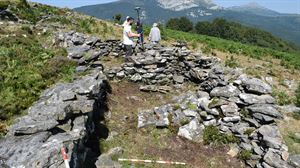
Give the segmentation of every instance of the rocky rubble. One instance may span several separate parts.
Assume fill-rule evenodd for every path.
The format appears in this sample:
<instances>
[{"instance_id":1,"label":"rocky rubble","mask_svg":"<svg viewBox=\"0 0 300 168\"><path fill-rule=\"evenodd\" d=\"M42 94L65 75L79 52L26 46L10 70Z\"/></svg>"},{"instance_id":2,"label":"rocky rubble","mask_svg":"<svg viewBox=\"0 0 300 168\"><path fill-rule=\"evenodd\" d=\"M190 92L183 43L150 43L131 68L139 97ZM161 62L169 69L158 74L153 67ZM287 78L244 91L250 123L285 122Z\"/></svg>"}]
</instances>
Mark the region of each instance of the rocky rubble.
<instances>
[{"instance_id":1,"label":"rocky rubble","mask_svg":"<svg viewBox=\"0 0 300 168\"><path fill-rule=\"evenodd\" d=\"M274 104L275 100L270 94L270 86L261 80L256 78L252 78L242 74L240 75L232 75L236 78L229 77L231 82L226 81L228 75L222 76L224 84L229 83L223 87L222 84L214 85L210 85L210 89L202 88L202 91L186 93L173 99L177 102L158 107L148 110L140 111L138 115L138 128L145 127L151 125L161 128L168 128L175 125L179 126L178 135L187 139L198 142L202 141L203 131L207 126L214 126L218 128L221 133L235 136L240 140L237 146L237 150L242 151L251 151L251 158L245 161L249 167L264 168L271 167L280 168L293 166L288 164L288 149L284 142L277 126L275 120L284 117L278 110L278 106ZM227 74L222 69L218 69L219 74ZM298 164L295 160L293 164Z\"/></svg>"},{"instance_id":2,"label":"rocky rubble","mask_svg":"<svg viewBox=\"0 0 300 168\"><path fill-rule=\"evenodd\" d=\"M10 128L6 137L0 140L0 154L2 162L1 165L11 167L32 167L37 168L42 167L57 168L61 168L65 167L63 159L60 152L60 147L65 147L69 158L71 167L78 168L83 167L83 165L94 165L97 158L100 154L99 144L99 138L105 135L105 129L100 123L103 118L103 114L106 109L106 95L109 90L109 86L104 75L98 72L94 72L71 83L64 84L60 83L43 92L39 100L30 107L27 115L18 119Z\"/></svg>"}]
</instances>

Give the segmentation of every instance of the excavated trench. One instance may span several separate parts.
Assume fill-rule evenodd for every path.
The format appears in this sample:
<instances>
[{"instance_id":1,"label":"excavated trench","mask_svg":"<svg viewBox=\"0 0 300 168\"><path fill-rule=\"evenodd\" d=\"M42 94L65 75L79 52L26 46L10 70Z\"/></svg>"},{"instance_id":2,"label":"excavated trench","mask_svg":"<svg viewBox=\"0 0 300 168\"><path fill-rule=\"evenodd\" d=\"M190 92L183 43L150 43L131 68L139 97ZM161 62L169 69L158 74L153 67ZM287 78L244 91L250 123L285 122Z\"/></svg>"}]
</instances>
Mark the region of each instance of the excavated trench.
<instances>
[{"instance_id":1,"label":"excavated trench","mask_svg":"<svg viewBox=\"0 0 300 168\"><path fill-rule=\"evenodd\" d=\"M108 93L111 93L111 88L108 82L104 81L103 85L100 87L102 88L98 94L94 95L91 98L95 100L93 107L93 111L87 114L88 119L85 126L86 128L86 135L81 139L75 142L74 145L73 152L70 159L70 168L96 168L95 162L96 162L98 157L101 155L100 144L100 139L105 139L109 136L109 131L107 127L106 127L104 123L105 119L104 114L108 111L107 96Z\"/></svg>"}]
</instances>

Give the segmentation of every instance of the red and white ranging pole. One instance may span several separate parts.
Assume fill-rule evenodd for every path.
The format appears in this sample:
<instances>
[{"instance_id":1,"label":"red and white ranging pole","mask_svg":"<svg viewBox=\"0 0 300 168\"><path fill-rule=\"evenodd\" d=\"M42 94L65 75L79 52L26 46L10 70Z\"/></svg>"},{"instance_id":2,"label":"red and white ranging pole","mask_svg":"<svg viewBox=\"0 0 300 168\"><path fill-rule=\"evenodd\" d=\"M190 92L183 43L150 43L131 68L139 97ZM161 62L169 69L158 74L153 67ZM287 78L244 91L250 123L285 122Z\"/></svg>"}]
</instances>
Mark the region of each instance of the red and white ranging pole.
<instances>
[{"instance_id":1,"label":"red and white ranging pole","mask_svg":"<svg viewBox=\"0 0 300 168\"><path fill-rule=\"evenodd\" d=\"M67 154L63 146L61 149L61 151L65 165L66 168L70 168L69 162L68 159Z\"/></svg>"}]
</instances>

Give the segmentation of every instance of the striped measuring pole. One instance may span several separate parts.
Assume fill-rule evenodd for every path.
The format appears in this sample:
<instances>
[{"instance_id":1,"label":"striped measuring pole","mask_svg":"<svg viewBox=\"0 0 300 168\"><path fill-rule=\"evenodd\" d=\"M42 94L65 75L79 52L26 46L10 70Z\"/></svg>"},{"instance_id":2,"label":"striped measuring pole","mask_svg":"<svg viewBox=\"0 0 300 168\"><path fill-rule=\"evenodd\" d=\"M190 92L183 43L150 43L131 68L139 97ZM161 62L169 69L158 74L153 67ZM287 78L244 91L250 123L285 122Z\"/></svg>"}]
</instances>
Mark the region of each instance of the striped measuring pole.
<instances>
[{"instance_id":1,"label":"striped measuring pole","mask_svg":"<svg viewBox=\"0 0 300 168\"><path fill-rule=\"evenodd\" d=\"M67 154L63 146L61 149L61 151L65 165L66 168L70 168L69 162L68 159Z\"/></svg>"},{"instance_id":2,"label":"striped measuring pole","mask_svg":"<svg viewBox=\"0 0 300 168\"><path fill-rule=\"evenodd\" d=\"M119 158L118 161L122 162L126 161L140 163L154 163L163 164L178 165L185 165L187 164L183 162L179 162L165 161L158 160L158 161L151 160L147 160L133 159L129 159Z\"/></svg>"}]
</instances>

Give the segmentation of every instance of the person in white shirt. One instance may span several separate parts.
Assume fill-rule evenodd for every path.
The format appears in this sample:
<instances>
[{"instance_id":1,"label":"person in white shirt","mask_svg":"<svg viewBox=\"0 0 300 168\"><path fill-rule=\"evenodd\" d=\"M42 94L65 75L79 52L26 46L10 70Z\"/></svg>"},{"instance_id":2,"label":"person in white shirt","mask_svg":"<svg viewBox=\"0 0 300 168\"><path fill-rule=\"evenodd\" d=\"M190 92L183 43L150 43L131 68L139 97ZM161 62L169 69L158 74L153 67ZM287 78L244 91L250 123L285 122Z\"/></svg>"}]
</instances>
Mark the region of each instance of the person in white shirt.
<instances>
[{"instance_id":1,"label":"person in white shirt","mask_svg":"<svg viewBox=\"0 0 300 168\"><path fill-rule=\"evenodd\" d=\"M157 44L159 43L161 39L161 35L160 31L158 27L158 24L156 23L154 23L152 28L151 29L149 36L149 41L153 43L153 44Z\"/></svg>"},{"instance_id":2,"label":"person in white shirt","mask_svg":"<svg viewBox=\"0 0 300 168\"><path fill-rule=\"evenodd\" d=\"M124 25L123 34L123 41L125 52L126 52L125 59L126 62L130 61L130 57L131 57L133 52L133 48L132 48L134 44L133 39L135 37L140 37L140 34L136 34L131 31L131 27L134 21L135 20L131 17L130 16L127 20L127 24Z\"/></svg>"}]
</instances>

